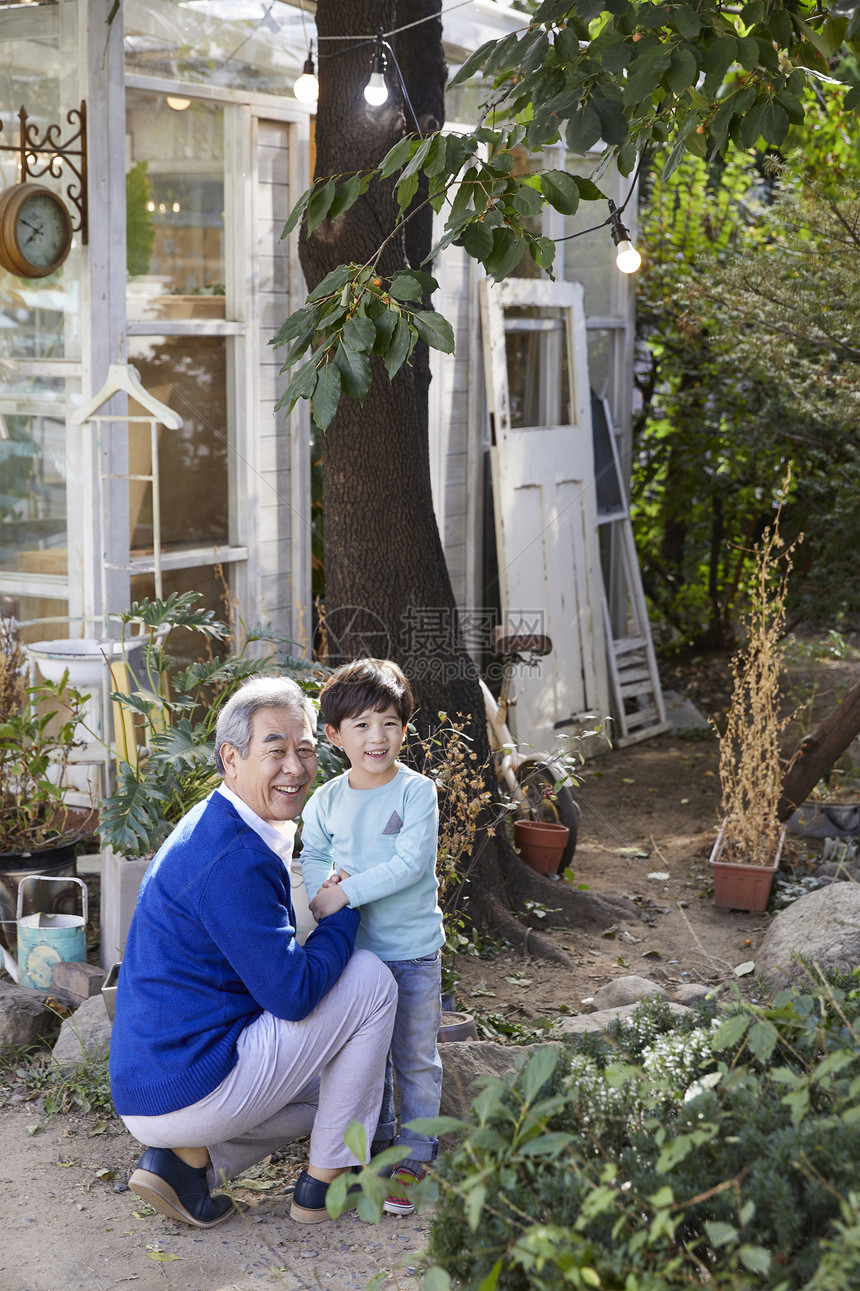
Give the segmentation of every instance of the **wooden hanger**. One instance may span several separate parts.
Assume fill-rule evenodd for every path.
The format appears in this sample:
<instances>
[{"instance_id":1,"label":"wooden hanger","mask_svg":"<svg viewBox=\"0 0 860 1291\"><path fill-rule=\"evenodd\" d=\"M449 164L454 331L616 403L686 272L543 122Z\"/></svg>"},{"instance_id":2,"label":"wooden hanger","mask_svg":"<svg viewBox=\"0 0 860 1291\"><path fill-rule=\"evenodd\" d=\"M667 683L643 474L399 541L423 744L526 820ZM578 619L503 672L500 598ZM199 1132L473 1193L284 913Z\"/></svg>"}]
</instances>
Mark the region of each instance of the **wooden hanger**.
<instances>
[{"instance_id":1,"label":"wooden hanger","mask_svg":"<svg viewBox=\"0 0 860 1291\"><path fill-rule=\"evenodd\" d=\"M124 393L142 405L159 423L172 430L179 430L183 424L183 419L179 414L158 400L145 389L136 368L125 364L110 364L107 378L101 390L85 405L71 416L71 424L80 425L86 422L110 399L117 393ZM124 420L121 416L116 420Z\"/></svg>"}]
</instances>

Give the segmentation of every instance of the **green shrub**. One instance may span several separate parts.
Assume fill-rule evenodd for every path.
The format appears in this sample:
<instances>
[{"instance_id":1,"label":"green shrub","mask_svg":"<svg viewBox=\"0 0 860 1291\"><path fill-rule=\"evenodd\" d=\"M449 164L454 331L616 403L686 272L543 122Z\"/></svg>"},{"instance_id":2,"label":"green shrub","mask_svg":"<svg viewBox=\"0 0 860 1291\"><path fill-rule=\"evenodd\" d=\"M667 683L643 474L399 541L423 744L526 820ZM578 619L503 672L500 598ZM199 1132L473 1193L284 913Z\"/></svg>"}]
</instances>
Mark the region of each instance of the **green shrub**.
<instances>
[{"instance_id":1,"label":"green shrub","mask_svg":"<svg viewBox=\"0 0 860 1291\"><path fill-rule=\"evenodd\" d=\"M456 1278L464 1290L595 1287L624 1291L659 1291L680 1286L785 1291L851 1285L841 1277L828 1283L826 1270L860 1269L860 1204L855 1173L860 1151L860 991L854 978L847 990L829 986L812 995L785 991L766 1009L733 1002L716 1012L700 1009L679 1021L656 1001L640 1007L629 1025L615 1024L607 1041L589 1037L566 1047L541 1049L512 1079L490 1079L473 1105L471 1123L457 1148L440 1162L430 1194L439 1197L428 1251L435 1266L427 1276L434 1291Z\"/></svg>"}]
</instances>

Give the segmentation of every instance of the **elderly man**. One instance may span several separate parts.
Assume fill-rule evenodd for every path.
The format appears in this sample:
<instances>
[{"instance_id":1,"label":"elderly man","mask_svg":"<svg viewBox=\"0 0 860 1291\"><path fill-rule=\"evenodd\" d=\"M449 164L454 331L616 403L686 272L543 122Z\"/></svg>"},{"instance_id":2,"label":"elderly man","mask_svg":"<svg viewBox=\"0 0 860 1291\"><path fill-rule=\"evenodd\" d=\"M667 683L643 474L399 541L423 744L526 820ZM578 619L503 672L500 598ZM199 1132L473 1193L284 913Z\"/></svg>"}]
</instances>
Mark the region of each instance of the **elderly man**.
<instances>
[{"instance_id":1,"label":"elderly man","mask_svg":"<svg viewBox=\"0 0 860 1291\"><path fill-rule=\"evenodd\" d=\"M367 951L352 952L360 914L345 908L323 919L302 947L296 939L288 869L297 819L317 770L314 708L294 682L280 678L256 678L243 685L226 704L216 726L216 763L224 783L182 819L156 855L143 880L120 972L110 1058L113 1101L128 1130L147 1147L130 1179L130 1187L161 1214L204 1229L225 1220L233 1210L229 1197L209 1194L217 1180L232 1177L296 1137L311 1133L309 1166L297 1182L290 1216L302 1223L326 1219L325 1198L330 1180L357 1164L343 1137L352 1119L363 1124L369 1144L377 1122L396 999L394 982L386 967Z\"/></svg>"}]
</instances>

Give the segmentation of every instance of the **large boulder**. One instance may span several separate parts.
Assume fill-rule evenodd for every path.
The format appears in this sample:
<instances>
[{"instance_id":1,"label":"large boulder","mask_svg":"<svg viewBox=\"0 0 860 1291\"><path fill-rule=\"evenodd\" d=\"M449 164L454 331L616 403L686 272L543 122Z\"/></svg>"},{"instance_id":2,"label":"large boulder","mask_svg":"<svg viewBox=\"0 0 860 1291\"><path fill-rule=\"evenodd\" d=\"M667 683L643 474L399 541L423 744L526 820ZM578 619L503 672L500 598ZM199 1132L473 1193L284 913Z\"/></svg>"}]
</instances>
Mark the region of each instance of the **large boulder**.
<instances>
[{"instance_id":1,"label":"large boulder","mask_svg":"<svg viewBox=\"0 0 860 1291\"><path fill-rule=\"evenodd\" d=\"M656 995L659 999L667 999L667 991L650 979L637 975L627 975L615 979L596 990L593 999L593 1006L596 1011L628 1005Z\"/></svg>"},{"instance_id":2,"label":"large boulder","mask_svg":"<svg viewBox=\"0 0 860 1291\"><path fill-rule=\"evenodd\" d=\"M800 956L823 969L852 970L860 965L860 887L850 883L835 883L827 887L813 891L799 899L773 918L756 956L756 971L766 988L772 993L790 985L801 986L809 981L807 972L796 957Z\"/></svg>"},{"instance_id":3,"label":"large boulder","mask_svg":"<svg viewBox=\"0 0 860 1291\"><path fill-rule=\"evenodd\" d=\"M578 1035L605 1031L611 1023L617 1021L626 1022L632 1018L638 1007L638 1002L602 1009L594 1013L558 1018L553 1023L552 1032L553 1036L564 1035ZM674 1002L666 1002L670 1012L679 1018L690 1011L685 1005Z\"/></svg>"},{"instance_id":4,"label":"large boulder","mask_svg":"<svg viewBox=\"0 0 860 1291\"><path fill-rule=\"evenodd\" d=\"M479 1078L483 1076L500 1077L508 1074L527 1061L543 1045L505 1046L489 1041L474 1041L439 1045L439 1052L443 1065L443 1081L440 1114L462 1119L466 1117L469 1108L482 1087Z\"/></svg>"},{"instance_id":5,"label":"large boulder","mask_svg":"<svg viewBox=\"0 0 860 1291\"><path fill-rule=\"evenodd\" d=\"M112 1026L107 1014L103 997L99 994L84 1001L69 1018L64 1020L53 1054L54 1062L61 1066L75 1066L86 1062L89 1058L105 1056L109 1053Z\"/></svg>"},{"instance_id":6,"label":"large boulder","mask_svg":"<svg viewBox=\"0 0 860 1291\"><path fill-rule=\"evenodd\" d=\"M57 1022L56 1014L47 1004L48 994L42 991L24 987L5 981L0 981L0 1050L34 1046L47 1043L49 1038L56 1032Z\"/></svg>"}]
</instances>

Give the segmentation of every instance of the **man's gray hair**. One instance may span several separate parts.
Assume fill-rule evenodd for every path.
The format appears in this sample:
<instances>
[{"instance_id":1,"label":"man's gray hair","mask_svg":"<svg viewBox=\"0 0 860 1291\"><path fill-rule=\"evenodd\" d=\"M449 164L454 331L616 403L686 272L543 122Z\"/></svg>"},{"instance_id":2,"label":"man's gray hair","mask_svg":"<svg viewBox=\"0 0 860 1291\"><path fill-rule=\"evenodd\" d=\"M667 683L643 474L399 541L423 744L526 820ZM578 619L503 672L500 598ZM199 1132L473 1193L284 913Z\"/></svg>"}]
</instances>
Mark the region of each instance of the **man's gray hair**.
<instances>
[{"instance_id":1,"label":"man's gray hair","mask_svg":"<svg viewBox=\"0 0 860 1291\"><path fill-rule=\"evenodd\" d=\"M261 676L247 680L227 701L217 720L215 739L215 764L220 774L224 775L225 769L220 753L222 745L226 743L235 747L243 759L247 756L252 733L251 727L254 714L261 708L281 708L290 711L298 717L307 717L311 730L315 734L317 718L314 706L295 681L288 678L269 676Z\"/></svg>"}]
</instances>

